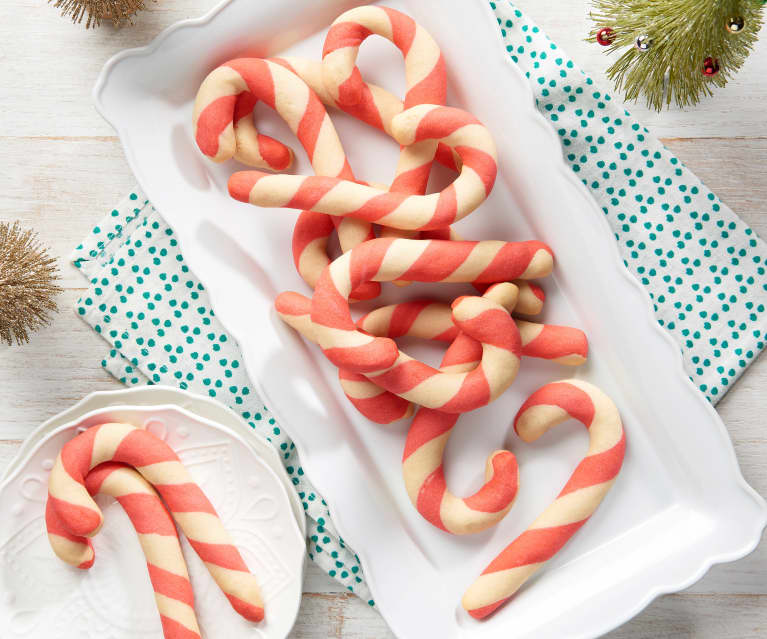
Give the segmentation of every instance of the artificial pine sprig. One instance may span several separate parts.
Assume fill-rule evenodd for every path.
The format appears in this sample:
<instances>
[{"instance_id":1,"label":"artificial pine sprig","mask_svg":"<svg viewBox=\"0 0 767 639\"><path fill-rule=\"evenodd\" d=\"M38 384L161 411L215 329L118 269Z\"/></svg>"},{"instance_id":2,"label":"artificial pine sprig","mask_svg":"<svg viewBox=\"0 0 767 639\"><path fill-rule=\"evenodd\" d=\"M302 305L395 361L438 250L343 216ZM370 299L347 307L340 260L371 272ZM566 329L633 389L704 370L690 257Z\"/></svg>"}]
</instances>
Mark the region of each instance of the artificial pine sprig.
<instances>
[{"instance_id":1,"label":"artificial pine sprig","mask_svg":"<svg viewBox=\"0 0 767 639\"><path fill-rule=\"evenodd\" d=\"M0 342L21 344L29 341L29 333L49 323L50 313L58 310L54 298L62 289L55 283L58 279L56 262L39 243L35 234L28 230L22 230L18 222L11 225L7 223L0 223Z\"/></svg>"},{"instance_id":2,"label":"artificial pine sprig","mask_svg":"<svg viewBox=\"0 0 767 639\"><path fill-rule=\"evenodd\" d=\"M131 22L132 15L145 8L144 0L47 0L51 2L55 2L54 6L61 9L62 16L71 16L73 22L80 23L87 15L86 28L100 26L102 20L111 20L114 26L117 27L126 22Z\"/></svg>"},{"instance_id":3,"label":"artificial pine sprig","mask_svg":"<svg viewBox=\"0 0 767 639\"><path fill-rule=\"evenodd\" d=\"M697 104L703 96L712 95L712 87L722 87L742 65L752 49L762 24L762 0L593 0L594 7L591 16L595 24L589 37L596 41L599 31L609 27L609 52L625 50L623 54L607 71L608 77L615 82L617 91L623 90L627 100L637 100L643 93L649 106L659 111L673 101L680 107ZM734 31L728 30L728 24L741 19L743 23L742 29ZM651 42L644 50L637 46L639 37ZM600 42L605 45L604 30Z\"/></svg>"}]
</instances>

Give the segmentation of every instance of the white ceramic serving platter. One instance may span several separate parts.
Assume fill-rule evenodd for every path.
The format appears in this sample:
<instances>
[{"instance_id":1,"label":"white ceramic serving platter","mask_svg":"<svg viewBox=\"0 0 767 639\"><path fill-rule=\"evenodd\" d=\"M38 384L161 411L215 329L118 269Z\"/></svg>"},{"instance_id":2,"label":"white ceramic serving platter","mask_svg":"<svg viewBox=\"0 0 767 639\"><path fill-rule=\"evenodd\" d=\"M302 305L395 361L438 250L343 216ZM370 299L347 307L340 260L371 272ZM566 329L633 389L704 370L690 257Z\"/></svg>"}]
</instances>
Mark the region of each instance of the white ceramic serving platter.
<instances>
[{"instance_id":1,"label":"white ceramic serving platter","mask_svg":"<svg viewBox=\"0 0 767 639\"><path fill-rule=\"evenodd\" d=\"M677 347L655 322L648 298L622 264L605 220L584 188L564 164L556 135L536 112L527 82L505 54L493 17L485 1L397 0L385 4L404 10L426 27L443 47L450 81L449 103L469 110L489 127L499 148L500 175L489 201L457 226L464 237L475 239L540 239L552 246L559 262L553 277L544 283L547 294L545 321L582 327L590 337L590 362L574 374L598 384L614 398L626 423L628 449L623 471L596 514L571 541L509 604L483 623L471 619L459 608L460 595L482 568L552 500L586 449L586 435L578 425L564 424L533 445L521 444L510 431L511 418L525 397L544 382L572 375L573 371L550 363L526 361L514 386L494 404L463 417L447 449L448 485L459 494L469 494L481 484L485 456L495 448L509 445L521 461L520 495L510 515L492 531L457 539L433 528L412 509L403 486L399 467L407 424L381 427L364 420L342 396L332 365L277 320L271 305L277 293L289 289L309 292L294 271L289 251L294 211L258 209L228 199L225 183L237 164L212 165L196 151L191 128L192 102L201 79L218 64L234 56L286 54L319 57L325 28L341 11L360 2L337 0L230 0L201 19L178 23L147 47L121 53L107 64L93 92L98 109L117 131L140 185L180 238L186 260L207 287L219 318L239 341L250 376L262 398L294 438L309 476L328 502L339 531L359 555L377 606L399 637L490 638L597 636L632 617L658 594L682 589L700 578L713 563L737 559L755 548L767 518L764 501L743 481L724 424L686 377ZM398 151L394 142L341 114L332 114L354 170L361 179L389 182ZM366 79L403 94L402 56L387 42L373 38L363 46L359 64ZM283 123L266 110L258 110L259 129L300 148ZM431 294L450 298L460 287L431 287ZM296 172L309 173L308 161L299 151ZM396 295L424 293L421 285Z\"/></svg>"},{"instance_id":2,"label":"white ceramic serving platter","mask_svg":"<svg viewBox=\"0 0 767 639\"><path fill-rule=\"evenodd\" d=\"M0 484L0 584L4 597L0 602L0 635L5 639L35 636L54 636L71 639L97 634L118 639L161 639L162 633L142 552L128 517L112 498L97 497L105 513L105 524L94 540L97 560L87 572L67 566L55 557L45 536L44 509L48 473L61 446L82 429L106 421L122 421L145 427L172 446L210 499L250 567L262 582L268 618L257 626L237 616L210 577L208 571L182 536L182 545L195 592L195 606L204 638L225 635L245 639L287 638L296 617L301 599L305 548L302 512L295 511L290 496L293 491L282 468L275 469L227 423L216 422L174 405L104 405L103 392L100 397L90 396L34 433L22 447ZM177 399L193 405L192 395L161 389L152 398ZM110 395L140 395L142 391L119 391ZM198 404L202 412L221 413Z\"/></svg>"}]
</instances>

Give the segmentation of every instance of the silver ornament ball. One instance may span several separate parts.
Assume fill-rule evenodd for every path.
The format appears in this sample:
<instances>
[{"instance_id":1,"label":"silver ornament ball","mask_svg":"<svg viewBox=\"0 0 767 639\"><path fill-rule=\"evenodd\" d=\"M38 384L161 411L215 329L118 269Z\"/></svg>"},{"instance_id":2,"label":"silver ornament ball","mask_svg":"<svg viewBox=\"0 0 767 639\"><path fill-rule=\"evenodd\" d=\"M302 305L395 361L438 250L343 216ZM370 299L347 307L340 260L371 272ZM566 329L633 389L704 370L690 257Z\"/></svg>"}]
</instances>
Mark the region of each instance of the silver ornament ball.
<instances>
[{"instance_id":1,"label":"silver ornament ball","mask_svg":"<svg viewBox=\"0 0 767 639\"><path fill-rule=\"evenodd\" d=\"M652 38L647 34L642 34L636 38L635 43L635 48L642 52L648 51L651 47L653 43Z\"/></svg>"},{"instance_id":2,"label":"silver ornament ball","mask_svg":"<svg viewBox=\"0 0 767 639\"><path fill-rule=\"evenodd\" d=\"M744 29L745 25L745 21L743 17L740 16L728 18L726 25L727 31L731 33L739 33Z\"/></svg>"}]
</instances>

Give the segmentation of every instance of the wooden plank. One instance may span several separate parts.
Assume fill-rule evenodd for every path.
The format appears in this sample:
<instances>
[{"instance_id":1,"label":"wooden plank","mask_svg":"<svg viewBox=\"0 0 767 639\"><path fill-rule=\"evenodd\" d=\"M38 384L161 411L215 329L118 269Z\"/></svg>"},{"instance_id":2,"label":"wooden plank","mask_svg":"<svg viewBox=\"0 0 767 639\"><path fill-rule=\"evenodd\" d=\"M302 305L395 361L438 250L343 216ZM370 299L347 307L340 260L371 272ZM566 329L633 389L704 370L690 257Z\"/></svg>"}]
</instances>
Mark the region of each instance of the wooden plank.
<instances>
[{"instance_id":1,"label":"wooden plank","mask_svg":"<svg viewBox=\"0 0 767 639\"><path fill-rule=\"evenodd\" d=\"M319 594L304 594L296 623L290 635L293 639L327 639L334 638L355 639L387 639L394 636L379 613L355 596L348 593L331 595Z\"/></svg>"},{"instance_id":2,"label":"wooden plank","mask_svg":"<svg viewBox=\"0 0 767 639\"><path fill-rule=\"evenodd\" d=\"M763 238L767 238L767 122L763 133L766 137L746 139L718 139L712 138L690 139L673 138L663 139L664 144L711 189Z\"/></svg>"},{"instance_id":3,"label":"wooden plank","mask_svg":"<svg viewBox=\"0 0 767 639\"><path fill-rule=\"evenodd\" d=\"M58 258L64 287L82 288L86 283L81 274L68 263L70 253L86 234L135 184L118 140L114 138L55 139L45 138L0 138L0 158L4 159L4 167L0 174L0 221L19 219L24 225L37 231L42 241L50 247L50 253Z\"/></svg>"},{"instance_id":4,"label":"wooden plank","mask_svg":"<svg viewBox=\"0 0 767 639\"><path fill-rule=\"evenodd\" d=\"M681 639L685 638L704 639L720 639L727 637L742 639L759 639L765 636L766 627L764 613L767 597L748 595L669 595L655 601L636 617L619 628L605 635L606 639ZM386 639L394 636L378 613L352 595L305 594L303 598L298 620L291 634L296 639L323 639L333 637Z\"/></svg>"},{"instance_id":5,"label":"wooden plank","mask_svg":"<svg viewBox=\"0 0 767 639\"><path fill-rule=\"evenodd\" d=\"M309 593L320 593L331 594L335 593L344 594L349 594L348 590L337 581L328 576L326 572L309 560L307 563L303 587L304 592Z\"/></svg>"},{"instance_id":6,"label":"wooden plank","mask_svg":"<svg viewBox=\"0 0 767 639\"><path fill-rule=\"evenodd\" d=\"M61 18L54 7L36 0L3 0L3 19L0 23L0 39L5 53L0 70L0 84L3 88L3 117L0 123L0 136L76 136L113 135L112 129L96 112L90 98L90 92L103 65L114 54L124 49L146 45L166 27L180 20L199 17L218 4L220 0L160 0L156 3L147 3L149 7L134 18L135 25L116 30L109 25L86 31L83 25L74 25L67 19Z\"/></svg>"},{"instance_id":7,"label":"wooden plank","mask_svg":"<svg viewBox=\"0 0 767 639\"><path fill-rule=\"evenodd\" d=\"M66 290L58 300L62 309L50 326L33 335L30 344L20 347L0 345L0 388L2 392L3 415L0 422L0 440L23 439L39 424L94 391L120 388L120 384L98 365L109 347L106 342L77 318L71 308L79 293L74 290Z\"/></svg>"},{"instance_id":8,"label":"wooden plank","mask_svg":"<svg viewBox=\"0 0 767 639\"><path fill-rule=\"evenodd\" d=\"M722 639L728 637L740 639L762 639L767 631L767 624L765 620L765 607L767 607L767 597L742 595L719 596L713 595L669 595L659 599L632 620L616 630L604 636L608 639L681 639L687 638L702 639Z\"/></svg>"}]
</instances>

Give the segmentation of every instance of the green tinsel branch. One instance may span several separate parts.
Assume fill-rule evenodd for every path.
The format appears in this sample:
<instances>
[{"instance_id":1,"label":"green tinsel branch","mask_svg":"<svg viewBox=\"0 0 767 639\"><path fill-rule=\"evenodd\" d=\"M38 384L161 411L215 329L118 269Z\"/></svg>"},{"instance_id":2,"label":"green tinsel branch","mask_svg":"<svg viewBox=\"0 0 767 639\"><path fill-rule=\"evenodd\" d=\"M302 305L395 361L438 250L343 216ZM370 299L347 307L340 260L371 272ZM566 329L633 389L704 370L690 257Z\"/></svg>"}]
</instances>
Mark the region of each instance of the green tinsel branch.
<instances>
[{"instance_id":1,"label":"green tinsel branch","mask_svg":"<svg viewBox=\"0 0 767 639\"><path fill-rule=\"evenodd\" d=\"M644 93L648 106L660 110L673 101L680 107L697 104L703 96L712 95L712 87L722 87L742 65L753 48L762 24L762 0L593 0L594 11L590 14L595 24L589 38L594 41L599 30L604 27L612 29L609 52L625 50L623 54L607 71L608 77L614 81L618 90L623 90L627 100L636 100ZM718 60L719 72L709 77L702 72L704 61L709 57ZM728 31L727 24L732 18L743 18L744 28L736 33ZM637 38L644 35L653 40L648 50L642 51L635 46Z\"/></svg>"}]
</instances>

